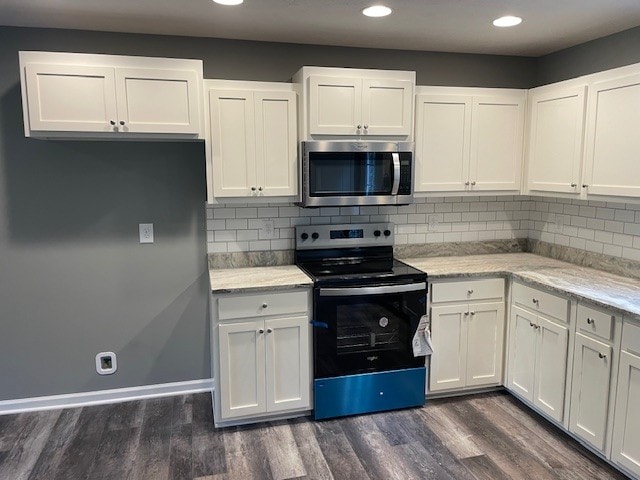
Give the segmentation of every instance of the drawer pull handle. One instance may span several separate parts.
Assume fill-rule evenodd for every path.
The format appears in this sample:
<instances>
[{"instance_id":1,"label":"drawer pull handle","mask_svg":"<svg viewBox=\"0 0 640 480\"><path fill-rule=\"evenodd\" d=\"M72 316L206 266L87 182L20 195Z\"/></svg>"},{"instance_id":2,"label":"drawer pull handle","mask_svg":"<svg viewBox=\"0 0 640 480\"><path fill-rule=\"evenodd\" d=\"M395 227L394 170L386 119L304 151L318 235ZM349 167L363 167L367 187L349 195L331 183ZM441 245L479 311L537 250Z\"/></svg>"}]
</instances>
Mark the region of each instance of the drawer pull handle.
<instances>
[{"instance_id":1,"label":"drawer pull handle","mask_svg":"<svg viewBox=\"0 0 640 480\"><path fill-rule=\"evenodd\" d=\"M604 359L606 359L607 355L602 353L599 353L599 358Z\"/></svg>"},{"instance_id":2,"label":"drawer pull handle","mask_svg":"<svg viewBox=\"0 0 640 480\"><path fill-rule=\"evenodd\" d=\"M539 303L539 299L533 298L532 300L534 304L538 305Z\"/></svg>"},{"instance_id":3,"label":"drawer pull handle","mask_svg":"<svg viewBox=\"0 0 640 480\"><path fill-rule=\"evenodd\" d=\"M260 334L264 334L264 330L263 329L259 329L258 332Z\"/></svg>"},{"instance_id":4,"label":"drawer pull handle","mask_svg":"<svg viewBox=\"0 0 640 480\"><path fill-rule=\"evenodd\" d=\"M267 331L267 333L271 333L274 331L270 328L268 328Z\"/></svg>"},{"instance_id":5,"label":"drawer pull handle","mask_svg":"<svg viewBox=\"0 0 640 480\"><path fill-rule=\"evenodd\" d=\"M473 289L469 289L467 293L469 294L467 295L470 295L474 293L474 290Z\"/></svg>"},{"instance_id":6,"label":"drawer pull handle","mask_svg":"<svg viewBox=\"0 0 640 480\"><path fill-rule=\"evenodd\" d=\"M268 305L267 303L263 303L262 306L263 309L265 309L269 306Z\"/></svg>"},{"instance_id":7,"label":"drawer pull handle","mask_svg":"<svg viewBox=\"0 0 640 480\"><path fill-rule=\"evenodd\" d=\"M587 324L591 325L595 325L595 320L590 318L587 318Z\"/></svg>"}]
</instances>

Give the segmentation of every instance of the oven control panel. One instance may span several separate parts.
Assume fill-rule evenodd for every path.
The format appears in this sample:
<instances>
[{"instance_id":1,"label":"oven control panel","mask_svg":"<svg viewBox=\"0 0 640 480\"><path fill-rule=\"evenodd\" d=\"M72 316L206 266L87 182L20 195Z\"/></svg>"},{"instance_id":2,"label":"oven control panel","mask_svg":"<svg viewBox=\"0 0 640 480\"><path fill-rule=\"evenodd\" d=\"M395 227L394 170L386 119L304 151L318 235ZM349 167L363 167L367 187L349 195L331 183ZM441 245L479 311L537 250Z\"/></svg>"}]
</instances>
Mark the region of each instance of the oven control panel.
<instances>
[{"instance_id":1,"label":"oven control panel","mask_svg":"<svg viewBox=\"0 0 640 480\"><path fill-rule=\"evenodd\" d=\"M296 249L300 250L308 249L352 247L393 246L394 242L394 225L390 223L371 223L367 224L316 225L296 226Z\"/></svg>"}]
</instances>

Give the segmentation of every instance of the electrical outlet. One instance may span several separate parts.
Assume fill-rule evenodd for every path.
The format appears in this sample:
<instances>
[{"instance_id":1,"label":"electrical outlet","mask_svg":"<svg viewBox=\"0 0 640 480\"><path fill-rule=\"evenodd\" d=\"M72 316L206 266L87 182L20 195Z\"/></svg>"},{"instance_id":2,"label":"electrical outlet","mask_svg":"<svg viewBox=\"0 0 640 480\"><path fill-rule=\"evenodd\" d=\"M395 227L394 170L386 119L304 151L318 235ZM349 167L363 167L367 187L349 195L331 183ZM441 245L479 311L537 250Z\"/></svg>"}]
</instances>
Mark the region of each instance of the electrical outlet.
<instances>
[{"instance_id":1,"label":"electrical outlet","mask_svg":"<svg viewBox=\"0 0 640 480\"><path fill-rule=\"evenodd\" d=\"M275 238L275 225L273 219L265 219L262 221L262 225L260 229L260 239L271 239Z\"/></svg>"},{"instance_id":2,"label":"electrical outlet","mask_svg":"<svg viewBox=\"0 0 640 480\"><path fill-rule=\"evenodd\" d=\"M103 375L109 375L115 373L117 369L117 360L115 352L101 352L96 355L95 360L96 370L98 374Z\"/></svg>"},{"instance_id":3,"label":"electrical outlet","mask_svg":"<svg viewBox=\"0 0 640 480\"><path fill-rule=\"evenodd\" d=\"M154 243L154 232L153 223L148 223L144 224L139 224L139 239L141 244L150 243Z\"/></svg>"},{"instance_id":4,"label":"electrical outlet","mask_svg":"<svg viewBox=\"0 0 640 480\"><path fill-rule=\"evenodd\" d=\"M439 219L438 215L429 215L427 221L428 219L428 230L431 231L435 231L437 228L439 224Z\"/></svg>"}]
</instances>

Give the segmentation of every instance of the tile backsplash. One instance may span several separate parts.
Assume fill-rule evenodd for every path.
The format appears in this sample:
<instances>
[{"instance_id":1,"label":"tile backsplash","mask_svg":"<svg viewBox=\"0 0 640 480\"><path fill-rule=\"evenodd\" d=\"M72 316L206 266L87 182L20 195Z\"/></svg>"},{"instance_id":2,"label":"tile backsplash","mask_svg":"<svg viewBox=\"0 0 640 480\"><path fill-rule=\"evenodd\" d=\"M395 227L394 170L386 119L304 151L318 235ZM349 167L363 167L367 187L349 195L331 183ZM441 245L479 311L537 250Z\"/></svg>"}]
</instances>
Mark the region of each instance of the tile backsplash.
<instances>
[{"instance_id":1,"label":"tile backsplash","mask_svg":"<svg viewBox=\"0 0 640 480\"><path fill-rule=\"evenodd\" d=\"M208 253L215 253L275 250L289 250L294 248L294 227L298 225L382 222L391 222L395 224L396 244L416 244L527 238L529 231L529 197L515 196L490 197L436 197L415 199L415 203L407 206L382 206L303 208L291 204L245 205L216 205L207 207L207 227ZM265 230L265 221L273 221L273 231Z\"/></svg>"},{"instance_id":2,"label":"tile backsplash","mask_svg":"<svg viewBox=\"0 0 640 480\"><path fill-rule=\"evenodd\" d=\"M547 197L530 197L530 225L529 238L549 243L631 260L640 261L640 205L634 204L576 200Z\"/></svg>"},{"instance_id":3,"label":"tile backsplash","mask_svg":"<svg viewBox=\"0 0 640 480\"><path fill-rule=\"evenodd\" d=\"M295 225L377 222L391 222L395 224L396 244L441 243L526 238L631 260L640 261L640 205L531 196L502 196L476 197L442 197L418 198L413 205L396 207L392 206L333 207L314 209L304 209L292 204L233 204L207 206L207 245L209 253L225 253L259 251L290 250L294 248L294 229Z\"/></svg>"}]
</instances>

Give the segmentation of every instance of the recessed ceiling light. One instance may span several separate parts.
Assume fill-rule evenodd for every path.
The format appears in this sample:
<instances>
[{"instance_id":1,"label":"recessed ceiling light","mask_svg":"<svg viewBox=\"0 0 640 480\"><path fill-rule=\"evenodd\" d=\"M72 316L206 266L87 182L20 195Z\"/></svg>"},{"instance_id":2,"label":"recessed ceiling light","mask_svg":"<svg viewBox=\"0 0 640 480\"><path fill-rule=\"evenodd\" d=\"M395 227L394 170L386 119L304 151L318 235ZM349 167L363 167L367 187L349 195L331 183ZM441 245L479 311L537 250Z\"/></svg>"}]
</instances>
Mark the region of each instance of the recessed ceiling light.
<instances>
[{"instance_id":1,"label":"recessed ceiling light","mask_svg":"<svg viewBox=\"0 0 640 480\"><path fill-rule=\"evenodd\" d=\"M381 5L376 5L364 9L362 12L365 16L372 17L383 17L388 15L392 13L392 10L388 7Z\"/></svg>"},{"instance_id":2,"label":"recessed ceiling light","mask_svg":"<svg viewBox=\"0 0 640 480\"><path fill-rule=\"evenodd\" d=\"M493 21L493 25L497 27L510 27L518 25L522 22L522 18L514 16L503 16Z\"/></svg>"},{"instance_id":3,"label":"recessed ceiling light","mask_svg":"<svg viewBox=\"0 0 640 480\"><path fill-rule=\"evenodd\" d=\"M215 3L223 5L232 5L230 6L242 4L244 0L213 0Z\"/></svg>"}]
</instances>

